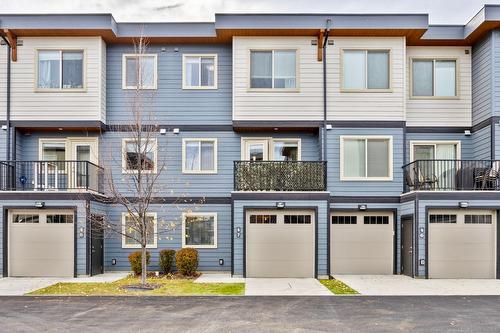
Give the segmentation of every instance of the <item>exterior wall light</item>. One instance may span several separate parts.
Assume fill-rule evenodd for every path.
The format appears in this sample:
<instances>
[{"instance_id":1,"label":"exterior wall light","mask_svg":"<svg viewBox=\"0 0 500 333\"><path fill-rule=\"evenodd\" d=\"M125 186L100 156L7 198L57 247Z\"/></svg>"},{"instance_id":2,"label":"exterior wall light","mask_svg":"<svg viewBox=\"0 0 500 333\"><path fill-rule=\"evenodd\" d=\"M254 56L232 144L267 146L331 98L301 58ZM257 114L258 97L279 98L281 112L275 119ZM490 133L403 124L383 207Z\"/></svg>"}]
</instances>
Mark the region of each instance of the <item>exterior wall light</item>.
<instances>
[{"instance_id":1,"label":"exterior wall light","mask_svg":"<svg viewBox=\"0 0 500 333\"><path fill-rule=\"evenodd\" d=\"M35 208L40 208L38 209L44 208L45 204L45 202L37 201L39 202L35 202Z\"/></svg>"},{"instance_id":2,"label":"exterior wall light","mask_svg":"<svg viewBox=\"0 0 500 333\"><path fill-rule=\"evenodd\" d=\"M327 124L326 126L326 130L332 130L333 128L334 127L330 124Z\"/></svg>"},{"instance_id":3,"label":"exterior wall light","mask_svg":"<svg viewBox=\"0 0 500 333\"><path fill-rule=\"evenodd\" d=\"M2 125L1 128L2 130L6 131L7 129L7 125Z\"/></svg>"},{"instance_id":4,"label":"exterior wall light","mask_svg":"<svg viewBox=\"0 0 500 333\"><path fill-rule=\"evenodd\" d=\"M462 208L468 208L469 204L468 202L459 202L459 207Z\"/></svg>"},{"instance_id":5,"label":"exterior wall light","mask_svg":"<svg viewBox=\"0 0 500 333\"><path fill-rule=\"evenodd\" d=\"M164 128L162 128L161 127L160 132L161 135L165 135L167 132L168 131Z\"/></svg>"},{"instance_id":6,"label":"exterior wall light","mask_svg":"<svg viewBox=\"0 0 500 333\"><path fill-rule=\"evenodd\" d=\"M180 133L180 129L178 128L174 128L173 130L173 134L179 134Z\"/></svg>"},{"instance_id":7,"label":"exterior wall light","mask_svg":"<svg viewBox=\"0 0 500 333\"><path fill-rule=\"evenodd\" d=\"M358 205L358 210L362 211L366 211L367 209L367 205L363 204L364 205Z\"/></svg>"},{"instance_id":8,"label":"exterior wall light","mask_svg":"<svg viewBox=\"0 0 500 333\"><path fill-rule=\"evenodd\" d=\"M219 260L219 265L222 266L224 265L224 259L219 259L218 262Z\"/></svg>"},{"instance_id":9,"label":"exterior wall light","mask_svg":"<svg viewBox=\"0 0 500 333\"><path fill-rule=\"evenodd\" d=\"M286 203L284 202L276 202L276 208L279 209L284 209L286 207Z\"/></svg>"},{"instance_id":10,"label":"exterior wall light","mask_svg":"<svg viewBox=\"0 0 500 333\"><path fill-rule=\"evenodd\" d=\"M469 130L465 130L464 133L465 136L471 136L471 131Z\"/></svg>"},{"instance_id":11,"label":"exterior wall light","mask_svg":"<svg viewBox=\"0 0 500 333\"><path fill-rule=\"evenodd\" d=\"M116 265L117 264L117 260L116 259L112 259L111 262L112 265Z\"/></svg>"}]
</instances>

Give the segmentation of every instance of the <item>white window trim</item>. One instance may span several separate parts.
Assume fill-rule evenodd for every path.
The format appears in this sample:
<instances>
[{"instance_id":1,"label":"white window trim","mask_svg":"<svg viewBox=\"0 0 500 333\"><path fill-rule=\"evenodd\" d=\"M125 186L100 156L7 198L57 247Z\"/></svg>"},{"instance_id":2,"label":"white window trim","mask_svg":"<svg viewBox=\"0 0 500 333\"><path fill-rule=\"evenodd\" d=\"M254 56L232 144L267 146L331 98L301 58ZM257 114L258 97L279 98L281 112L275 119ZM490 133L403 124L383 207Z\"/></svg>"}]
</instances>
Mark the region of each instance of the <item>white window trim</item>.
<instances>
[{"instance_id":1,"label":"white window trim","mask_svg":"<svg viewBox=\"0 0 500 333\"><path fill-rule=\"evenodd\" d=\"M126 218L131 214L124 212L122 214L122 248L130 248L132 249L141 248L141 244L126 244L126 239L127 237L125 236L126 232ZM146 215L147 217L151 216L153 217L154 229L154 243L152 244L147 245L146 248L152 249L156 249L157 248L158 238L158 234L157 236L158 231L157 222L157 213L147 213Z\"/></svg>"},{"instance_id":2,"label":"white window trim","mask_svg":"<svg viewBox=\"0 0 500 333\"><path fill-rule=\"evenodd\" d=\"M300 79L299 81L300 73L300 69L299 65L300 63L299 50L295 48L265 48L263 49L253 48L248 50L248 83L247 90L251 92L300 92ZM274 80L275 79L274 72L275 67L274 64L274 55L275 51L294 51L295 53L296 66L295 75L295 82L296 84L294 88L274 88ZM263 52L267 51L272 53L272 78L271 76L272 84L272 88L251 88L251 52L259 51Z\"/></svg>"},{"instance_id":3,"label":"white window trim","mask_svg":"<svg viewBox=\"0 0 500 333\"><path fill-rule=\"evenodd\" d=\"M132 138L123 138L122 141L122 173L126 174L129 173L136 173L139 171L137 170L130 170L126 168L126 143L132 141L136 141L136 139ZM153 170L142 170L142 173L146 174L147 173L157 173L158 148L157 139L155 138L151 138L149 139L143 138L142 141L149 140L153 142L154 162L154 166Z\"/></svg>"},{"instance_id":4,"label":"white window trim","mask_svg":"<svg viewBox=\"0 0 500 333\"><path fill-rule=\"evenodd\" d=\"M218 158L217 139L215 138L182 138L182 173L187 174L217 174L218 170L218 166L217 162ZM200 143L199 147L200 157L199 162L200 160L200 168L201 166L201 142L212 142L214 145L214 169L210 170L200 170L202 169L194 170L189 170L185 168L186 154L186 143L190 141L199 141Z\"/></svg>"},{"instance_id":5,"label":"white window trim","mask_svg":"<svg viewBox=\"0 0 500 333\"><path fill-rule=\"evenodd\" d=\"M157 54L122 54L122 89L127 90L134 90L138 89L143 90L157 90L158 70L158 59ZM136 58L139 57L154 57L154 69L153 86L127 86L126 79L126 58ZM138 81L141 82L141 78L138 78Z\"/></svg>"},{"instance_id":6,"label":"white window trim","mask_svg":"<svg viewBox=\"0 0 500 333\"><path fill-rule=\"evenodd\" d=\"M459 79L460 79L459 71L460 67L460 63L459 58L455 57L421 57L418 56L414 57L410 57L409 78L409 98L415 100L425 100L429 99L444 100L449 100L460 99ZM435 96L435 84L434 63L437 61L455 61L455 96ZM413 96L413 63L415 60L418 61L420 60L425 61L425 60L433 62L433 67L432 71L433 79L433 96Z\"/></svg>"},{"instance_id":7,"label":"white window trim","mask_svg":"<svg viewBox=\"0 0 500 333\"><path fill-rule=\"evenodd\" d=\"M348 93L353 92L353 93L360 92L381 92L381 93L393 91L392 86L392 48L343 48L342 47L340 57L340 77L341 83L340 88L340 92L344 92ZM358 89L348 88L344 88L344 77L345 73L344 66L344 51L365 51L365 88ZM374 88L368 88L368 51L381 51L388 52L389 62L389 70L388 77L389 87L380 89Z\"/></svg>"},{"instance_id":8,"label":"white window trim","mask_svg":"<svg viewBox=\"0 0 500 333\"><path fill-rule=\"evenodd\" d=\"M183 54L182 61L182 89L187 90L214 90L218 89L218 54ZM187 85L186 80L186 57L195 57L199 58L200 69L199 74L199 78L200 86L193 86ZM201 86L201 58L212 58L214 62L214 85L210 86Z\"/></svg>"},{"instance_id":9,"label":"white window trim","mask_svg":"<svg viewBox=\"0 0 500 333\"><path fill-rule=\"evenodd\" d=\"M44 92L58 92L56 93L65 92L87 92L87 80L86 76L87 70L87 54L86 49L80 48L40 48L36 49L35 60L35 70L34 91L43 93ZM60 88L42 88L38 87L39 79L39 51L59 51L60 55L60 74L59 72ZM62 88L62 53L65 51L74 52L78 51L83 53L82 78L83 88Z\"/></svg>"},{"instance_id":10,"label":"white window trim","mask_svg":"<svg viewBox=\"0 0 500 333\"><path fill-rule=\"evenodd\" d=\"M415 141L410 141L410 162L414 162L414 146L423 145L433 145L435 146L439 144L445 144L456 145L456 152L457 160L461 160L461 141L457 140L419 140Z\"/></svg>"},{"instance_id":11,"label":"white window trim","mask_svg":"<svg viewBox=\"0 0 500 333\"><path fill-rule=\"evenodd\" d=\"M393 181L393 136L366 136L348 135L346 136L340 136L340 180L343 181ZM344 176L344 142L349 139L362 139L366 140L373 139L383 139L389 141L389 159L388 163L389 171L389 177L348 177ZM365 172L369 171L367 167L368 162L366 156L368 152L365 148Z\"/></svg>"},{"instance_id":12,"label":"white window trim","mask_svg":"<svg viewBox=\"0 0 500 333\"><path fill-rule=\"evenodd\" d=\"M184 212L183 214L182 212L182 248L193 248L212 249L216 249L217 247L217 223L218 225L217 217L217 213L211 212L206 212L188 213ZM186 217L190 216L212 216L214 219L214 244L212 245L187 245L185 241L186 232L185 234L186 218Z\"/></svg>"},{"instance_id":13,"label":"white window trim","mask_svg":"<svg viewBox=\"0 0 500 333\"><path fill-rule=\"evenodd\" d=\"M302 161L301 148L301 138L288 138L266 137L242 137L241 140L241 160L248 160L247 155L246 147L246 143L250 141L267 141L268 147L267 146L268 152L268 161L274 161L274 142L277 141L293 142L297 142L298 148L298 152L297 161Z\"/></svg>"}]
</instances>

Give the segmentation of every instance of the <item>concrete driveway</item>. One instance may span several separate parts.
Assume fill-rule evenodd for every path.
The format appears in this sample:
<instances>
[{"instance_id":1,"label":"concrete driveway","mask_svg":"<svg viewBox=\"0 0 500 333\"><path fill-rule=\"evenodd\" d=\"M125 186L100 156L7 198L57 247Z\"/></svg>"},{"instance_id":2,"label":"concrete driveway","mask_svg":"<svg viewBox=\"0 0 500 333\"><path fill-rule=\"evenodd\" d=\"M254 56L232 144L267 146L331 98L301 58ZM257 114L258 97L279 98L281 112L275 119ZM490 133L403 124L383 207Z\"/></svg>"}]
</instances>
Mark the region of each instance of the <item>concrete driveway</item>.
<instances>
[{"instance_id":1,"label":"concrete driveway","mask_svg":"<svg viewBox=\"0 0 500 333\"><path fill-rule=\"evenodd\" d=\"M246 278L245 295L250 296L326 296L333 294L317 280L313 278Z\"/></svg>"},{"instance_id":2,"label":"concrete driveway","mask_svg":"<svg viewBox=\"0 0 500 333\"><path fill-rule=\"evenodd\" d=\"M430 295L443 296L456 295L460 296L481 295L500 295L500 280L488 279L416 279L401 275L336 275L335 278L342 281L363 295L382 296L396 295L401 296L419 296Z\"/></svg>"},{"instance_id":3,"label":"concrete driveway","mask_svg":"<svg viewBox=\"0 0 500 333\"><path fill-rule=\"evenodd\" d=\"M125 272L112 272L90 277L85 276L74 278L70 278L64 277L60 278L54 277L41 278L37 277L16 277L0 278L0 296L15 296L24 295L30 292L61 282L83 283L102 282L112 282L126 277L129 273Z\"/></svg>"}]
</instances>

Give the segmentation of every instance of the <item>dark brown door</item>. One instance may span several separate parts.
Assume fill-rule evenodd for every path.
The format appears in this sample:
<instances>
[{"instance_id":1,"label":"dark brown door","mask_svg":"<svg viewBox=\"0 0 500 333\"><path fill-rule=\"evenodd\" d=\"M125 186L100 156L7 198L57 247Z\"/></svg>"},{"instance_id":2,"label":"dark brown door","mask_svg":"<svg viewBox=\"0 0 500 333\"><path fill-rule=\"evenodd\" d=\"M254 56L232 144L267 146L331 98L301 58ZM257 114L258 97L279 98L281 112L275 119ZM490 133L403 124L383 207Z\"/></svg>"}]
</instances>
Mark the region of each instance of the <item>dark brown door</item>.
<instances>
[{"instance_id":1,"label":"dark brown door","mask_svg":"<svg viewBox=\"0 0 500 333\"><path fill-rule=\"evenodd\" d=\"M412 277L414 276L413 267L413 217L412 216L408 217L403 217L401 222L401 233L402 237L401 242L401 273L408 276Z\"/></svg>"},{"instance_id":2,"label":"dark brown door","mask_svg":"<svg viewBox=\"0 0 500 333\"><path fill-rule=\"evenodd\" d=\"M105 273L104 272L103 268L104 254L104 246L103 221L104 217L98 215L92 214L91 221L91 276Z\"/></svg>"}]
</instances>

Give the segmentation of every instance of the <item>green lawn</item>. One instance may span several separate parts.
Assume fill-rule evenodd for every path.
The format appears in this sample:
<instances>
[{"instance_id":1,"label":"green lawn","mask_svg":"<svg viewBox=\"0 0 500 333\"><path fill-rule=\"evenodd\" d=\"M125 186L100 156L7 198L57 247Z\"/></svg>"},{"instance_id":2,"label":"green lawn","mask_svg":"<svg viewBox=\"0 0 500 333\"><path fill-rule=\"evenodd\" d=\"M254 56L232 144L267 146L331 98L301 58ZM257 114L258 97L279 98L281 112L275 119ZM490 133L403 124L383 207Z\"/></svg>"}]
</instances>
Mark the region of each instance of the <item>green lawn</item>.
<instances>
[{"instance_id":1,"label":"green lawn","mask_svg":"<svg viewBox=\"0 0 500 333\"><path fill-rule=\"evenodd\" d=\"M128 277L112 283L60 283L41 289L32 292L26 295L71 295L78 296L101 295L116 295L133 296L137 295L158 296L176 296L199 295L243 295L245 288L244 283L205 283L201 284L192 282L194 280L184 279L148 278L148 283L155 284L162 284L160 288L149 291L128 291L120 288L125 285L139 284L139 279L134 277Z\"/></svg>"},{"instance_id":2,"label":"green lawn","mask_svg":"<svg viewBox=\"0 0 500 333\"><path fill-rule=\"evenodd\" d=\"M333 293L339 295L346 295L359 294L358 292L347 285L341 281L339 280L331 279L329 280L320 280L320 283L324 285L327 288Z\"/></svg>"}]
</instances>

